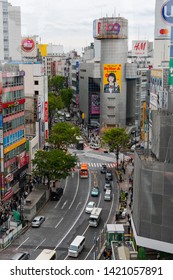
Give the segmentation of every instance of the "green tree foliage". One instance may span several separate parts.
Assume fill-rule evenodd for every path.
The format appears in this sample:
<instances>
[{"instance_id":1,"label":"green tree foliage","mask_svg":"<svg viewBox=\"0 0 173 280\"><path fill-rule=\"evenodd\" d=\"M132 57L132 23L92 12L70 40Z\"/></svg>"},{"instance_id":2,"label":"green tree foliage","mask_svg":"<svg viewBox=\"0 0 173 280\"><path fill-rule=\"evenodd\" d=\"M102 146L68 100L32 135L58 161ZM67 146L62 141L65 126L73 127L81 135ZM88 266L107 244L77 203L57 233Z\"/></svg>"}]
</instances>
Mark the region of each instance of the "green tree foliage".
<instances>
[{"instance_id":1,"label":"green tree foliage","mask_svg":"<svg viewBox=\"0 0 173 280\"><path fill-rule=\"evenodd\" d=\"M51 130L53 117L54 117L56 109L61 110L64 106L63 102L62 101L61 96L56 96L54 93L50 92L49 91L48 98L48 103L49 109L48 107L49 113L49 130Z\"/></svg>"},{"instance_id":2,"label":"green tree foliage","mask_svg":"<svg viewBox=\"0 0 173 280\"><path fill-rule=\"evenodd\" d=\"M60 91L60 94L65 107L69 110L67 111L70 111L70 106L73 96L73 89L67 88L69 89L64 89Z\"/></svg>"},{"instance_id":3,"label":"green tree foliage","mask_svg":"<svg viewBox=\"0 0 173 280\"><path fill-rule=\"evenodd\" d=\"M59 122L52 127L51 134L49 140L50 143L54 145L54 147L58 149L67 150L67 147L71 144L77 143L76 136L79 136L80 134L80 129L72 124L71 123Z\"/></svg>"},{"instance_id":4,"label":"green tree foliage","mask_svg":"<svg viewBox=\"0 0 173 280\"><path fill-rule=\"evenodd\" d=\"M56 180L65 179L70 173L72 168L74 168L77 162L77 158L76 157L61 150L55 149L56 150L44 151L40 150L36 152L34 159L32 160L33 168L33 175L45 178L48 180L48 186L50 186L50 181L52 180Z\"/></svg>"},{"instance_id":5,"label":"green tree foliage","mask_svg":"<svg viewBox=\"0 0 173 280\"><path fill-rule=\"evenodd\" d=\"M61 76L56 76L52 78L49 78L48 83L49 92L50 91L52 91L56 93L57 95L60 91L61 90L65 88L65 77Z\"/></svg>"},{"instance_id":6,"label":"green tree foliage","mask_svg":"<svg viewBox=\"0 0 173 280\"><path fill-rule=\"evenodd\" d=\"M121 149L126 147L128 142L129 142L129 137L124 128L112 128L105 131L102 137L103 142L107 144L112 152L115 152L116 156L117 163L117 167L118 169L118 165L119 153Z\"/></svg>"}]
</instances>

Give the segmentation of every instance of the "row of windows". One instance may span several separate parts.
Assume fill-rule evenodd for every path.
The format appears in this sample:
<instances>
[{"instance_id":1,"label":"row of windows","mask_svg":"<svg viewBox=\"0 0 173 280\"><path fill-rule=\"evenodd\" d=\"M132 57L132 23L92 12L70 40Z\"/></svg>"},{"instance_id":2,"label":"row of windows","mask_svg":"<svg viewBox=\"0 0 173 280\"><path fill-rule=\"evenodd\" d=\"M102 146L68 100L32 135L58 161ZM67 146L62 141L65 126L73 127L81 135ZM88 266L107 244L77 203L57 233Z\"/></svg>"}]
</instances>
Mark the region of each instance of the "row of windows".
<instances>
[{"instance_id":1,"label":"row of windows","mask_svg":"<svg viewBox=\"0 0 173 280\"><path fill-rule=\"evenodd\" d=\"M24 104L18 104L20 105L10 107L8 108L3 109L3 114L4 116L12 114L22 112L20 111L24 111Z\"/></svg>"},{"instance_id":2,"label":"row of windows","mask_svg":"<svg viewBox=\"0 0 173 280\"><path fill-rule=\"evenodd\" d=\"M4 147L10 146L11 145L20 140L24 137L24 130L20 130L15 133L8 136L4 137Z\"/></svg>"},{"instance_id":3,"label":"row of windows","mask_svg":"<svg viewBox=\"0 0 173 280\"><path fill-rule=\"evenodd\" d=\"M20 154L24 151L26 150L26 146L27 145L23 144L22 145L10 151L9 153L5 154L5 158L4 156L5 161L6 163L6 161L15 157Z\"/></svg>"},{"instance_id":4,"label":"row of windows","mask_svg":"<svg viewBox=\"0 0 173 280\"><path fill-rule=\"evenodd\" d=\"M13 163L10 165L10 169L9 171L9 167L5 168L5 174L8 174L10 172L11 173L15 172L18 168L18 162L17 161Z\"/></svg>"},{"instance_id":5,"label":"row of windows","mask_svg":"<svg viewBox=\"0 0 173 280\"><path fill-rule=\"evenodd\" d=\"M2 101L3 103L12 101L18 99L24 98L24 90L18 90L10 92L5 92L2 96Z\"/></svg>"},{"instance_id":6,"label":"row of windows","mask_svg":"<svg viewBox=\"0 0 173 280\"><path fill-rule=\"evenodd\" d=\"M13 121L6 122L3 124L3 128L5 132L9 130L14 129L20 126L20 125L24 125L24 116L18 118L11 120Z\"/></svg>"},{"instance_id":7,"label":"row of windows","mask_svg":"<svg viewBox=\"0 0 173 280\"><path fill-rule=\"evenodd\" d=\"M13 77L9 77L3 78L3 87L8 86L15 85L19 85L24 83L24 78L21 76L17 76Z\"/></svg>"}]
</instances>

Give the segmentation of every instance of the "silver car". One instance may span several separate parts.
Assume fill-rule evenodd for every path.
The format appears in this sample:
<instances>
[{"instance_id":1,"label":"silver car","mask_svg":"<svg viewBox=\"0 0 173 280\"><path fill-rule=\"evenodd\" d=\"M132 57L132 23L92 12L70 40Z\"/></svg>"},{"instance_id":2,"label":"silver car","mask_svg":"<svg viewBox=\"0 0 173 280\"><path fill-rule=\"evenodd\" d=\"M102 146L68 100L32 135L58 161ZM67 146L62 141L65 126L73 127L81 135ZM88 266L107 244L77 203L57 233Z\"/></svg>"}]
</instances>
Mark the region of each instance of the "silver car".
<instances>
[{"instance_id":1,"label":"silver car","mask_svg":"<svg viewBox=\"0 0 173 280\"><path fill-rule=\"evenodd\" d=\"M45 221L45 217L43 216L36 216L32 221L32 227L40 227L41 224Z\"/></svg>"},{"instance_id":2,"label":"silver car","mask_svg":"<svg viewBox=\"0 0 173 280\"><path fill-rule=\"evenodd\" d=\"M96 207L96 203L92 201L90 201L87 205L85 211L87 213L91 213L94 207Z\"/></svg>"},{"instance_id":3,"label":"silver car","mask_svg":"<svg viewBox=\"0 0 173 280\"><path fill-rule=\"evenodd\" d=\"M30 256L31 255L27 252L19 252L17 253L10 258L12 260L28 260Z\"/></svg>"}]
</instances>

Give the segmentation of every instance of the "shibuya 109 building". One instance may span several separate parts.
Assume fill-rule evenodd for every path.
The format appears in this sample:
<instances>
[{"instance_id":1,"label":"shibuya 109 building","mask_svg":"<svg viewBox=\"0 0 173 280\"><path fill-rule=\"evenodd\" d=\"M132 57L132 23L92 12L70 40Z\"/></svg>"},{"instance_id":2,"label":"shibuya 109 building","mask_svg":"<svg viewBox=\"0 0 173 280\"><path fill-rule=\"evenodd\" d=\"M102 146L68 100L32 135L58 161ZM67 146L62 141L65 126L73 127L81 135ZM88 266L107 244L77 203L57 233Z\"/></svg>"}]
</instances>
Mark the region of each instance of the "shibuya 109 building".
<instances>
[{"instance_id":1,"label":"shibuya 109 building","mask_svg":"<svg viewBox=\"0 0 173 280\"><path fill-rule=\"evenodd\" d=\"M100 127L108 126L106 127L116 126L125 127L126 123L126 87L125 70L125 66L127 61L128 49L128 22L125 18L119 17L104 17L106 18L96 19L93 23L93 35L95 40L100 40L100 73L101 77L100 92Z\"/></svg>"}]
</instances>

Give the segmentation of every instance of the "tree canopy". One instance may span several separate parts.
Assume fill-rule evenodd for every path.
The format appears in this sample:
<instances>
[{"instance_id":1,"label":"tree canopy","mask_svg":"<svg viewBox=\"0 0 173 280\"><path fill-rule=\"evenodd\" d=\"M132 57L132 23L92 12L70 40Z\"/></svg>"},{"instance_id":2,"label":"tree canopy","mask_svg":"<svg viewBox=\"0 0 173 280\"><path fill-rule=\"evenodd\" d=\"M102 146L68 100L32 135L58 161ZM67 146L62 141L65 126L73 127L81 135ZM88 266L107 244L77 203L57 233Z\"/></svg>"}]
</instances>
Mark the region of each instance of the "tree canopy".
<instances>
[{"instance_id":1,"label":"tree canopy","mask_svg":"<svg viewBox=\"0 0 173 280\"><path fill-rule=\"evenodd\" d=\"M117 168L118 166L119 153L121 149L126 147L128 142L129 142L129 137L124 128L112 128L105 131L102 137L103 142L107 144L108 144L109 147L111 151L115 152L116 154L117 164Z\"/></svg>"},{"instance_id":2,"label":"tree canopy","mask_svg":"<svg viewBox=\"0 0 173 280\"><path fill-rule=\"evenodd\" d=\"M50 92L49 91L48 98L48 102L49 110L48 108L49 114L49 130L51 130L53 117L54 117L56 109L61 110L64 106L63 102L62 101L61 96L56 96L54 93Z\"/></svg>"},{"instance_id":3,"label":"tree canopy","mask_svg":"<svg viewBox=\"0 0 173 280\"><path fill-rule=\"evenodd\" d=\"M56 93L57 95L60 91L61 90L65 88L65 77L61 76L56 76L52 78L49 78L48 83L49 92L50 91L52 91Z\"/></svg>"},{"instance_id":4,"label":"tree canopy","mask_svg":"<svg viewBox=\"0 0 173 280\"><path fill-rule=\"evenodd\" d=\"M69 110L68 111L70 110L70 106L73 96L73 89L68 88L66 89L62 89L60 92L61 97L65 107Z\"/></svg>"},{"instance_id":5,"label":"tree canopy","mask_svg":"<svg viewBox=\"0 0 173 280\"><path fill-rule=\"evenodd\" d=\"M72 168L74 168L77 162L77 158L76 157L61 150L55 149L56 150L44 151L40 150L36 152L34 159L32 160L33 166L33 171L32 171L34 176L38 176L42 177L47 178L49 187L50 185L50 181L52 180L56 180L65 179L70 173Z\"/></svg>"},{"instance_id":6,"label":"tree canopy","mask_svg":"<svg viewBox=\"0 0 173 280\"><path fill-rule=\"evenodd\" d=\"M67 147L71 144L77 143L76 135L77 136L81 135L80 134L80 129L72 124L71 123L59 122L52 127L51 134L49 140L50 143L53 144L54 147L58 149L67 150Z\"/></svg>"}]
</instances>

